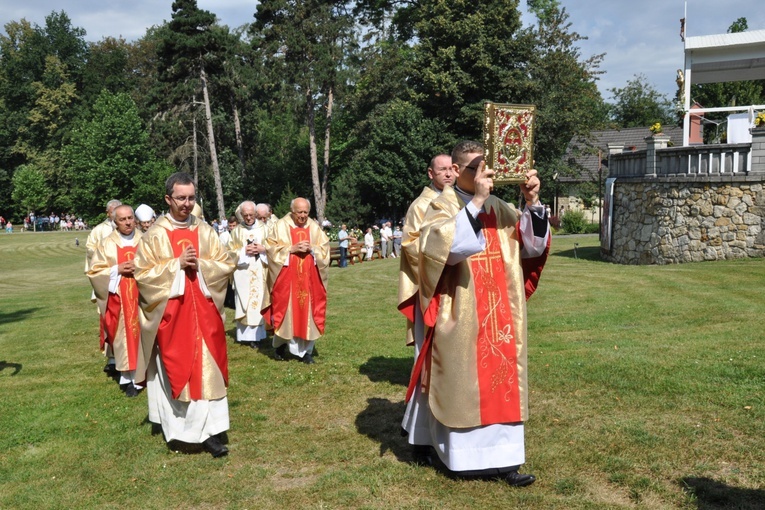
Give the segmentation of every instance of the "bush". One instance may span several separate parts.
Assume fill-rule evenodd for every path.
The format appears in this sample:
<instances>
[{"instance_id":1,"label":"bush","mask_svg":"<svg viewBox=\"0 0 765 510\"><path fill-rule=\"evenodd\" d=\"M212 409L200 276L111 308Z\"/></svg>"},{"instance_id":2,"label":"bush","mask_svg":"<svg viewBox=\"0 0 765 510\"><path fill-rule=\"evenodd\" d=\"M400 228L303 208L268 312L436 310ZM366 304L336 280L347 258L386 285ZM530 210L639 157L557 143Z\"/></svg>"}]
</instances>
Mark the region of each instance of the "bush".
<instances>
[{"instance_id":1,"label":"bush","mask_svg":"<svg viewBox=\"0 0 765 510\"><path fill-rule=\"evenodd\" d=\"M566 233L571 234L581 234L587 232L588 222L586 221L584 212L576 210L574 211L568 211L561 217L561 226Z\"/></svg>"},{"instance_id":2,"label":"bush","mask_svg":"<svg viewBox=\"0 0 765 510\"><path fill-rule=\"evenodd\" d=\"M599 233L600 231L600 224L598 223L588 223L585 229L585 233L590 234Z\"/></svg>"}]
</instances>

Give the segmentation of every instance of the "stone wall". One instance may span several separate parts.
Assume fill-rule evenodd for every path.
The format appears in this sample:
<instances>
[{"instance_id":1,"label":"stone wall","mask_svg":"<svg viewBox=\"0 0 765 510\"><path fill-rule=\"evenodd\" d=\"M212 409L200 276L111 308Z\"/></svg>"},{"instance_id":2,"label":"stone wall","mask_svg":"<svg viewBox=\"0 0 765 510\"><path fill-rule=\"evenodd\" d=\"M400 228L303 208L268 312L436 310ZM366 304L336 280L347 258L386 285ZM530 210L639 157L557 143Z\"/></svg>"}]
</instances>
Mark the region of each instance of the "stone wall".
<instances>
[{"instance_id":1,"label":"stone wall","mask_svg":"<svg viewBox=\"0 0 765 510\"><path fill-rule=\"evenodd\" d=\"M752 178L729 176L722 182L695 182L686 178L618 179L614 188L612 240L610 251L602 250L603 259L624 264L665 264L765 256L765 193L762 182L753 182Z\"/></svg>"}]
</instances>

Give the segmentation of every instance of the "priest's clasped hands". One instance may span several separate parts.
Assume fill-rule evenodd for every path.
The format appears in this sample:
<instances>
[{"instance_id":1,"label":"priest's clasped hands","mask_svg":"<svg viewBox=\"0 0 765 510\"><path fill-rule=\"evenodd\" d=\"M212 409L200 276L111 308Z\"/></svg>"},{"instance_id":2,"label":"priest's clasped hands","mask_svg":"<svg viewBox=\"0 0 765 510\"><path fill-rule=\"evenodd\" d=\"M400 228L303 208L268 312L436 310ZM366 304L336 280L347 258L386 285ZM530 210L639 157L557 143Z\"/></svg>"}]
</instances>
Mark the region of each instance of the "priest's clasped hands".
<instances>
[{"instance_id":1,"label":"priest's clasped hands","mask_svg":"<svg viewBox=\"0 0 765 510\"><path fill-rule=\"evenodd\" d=\"M192 245L188 245L179 257L180 265L181 269L192 268L190 269L197 270L197 254L195 249Z\"/></svg>"},{"instance_id":2,"label":"priest's clasped hands","mask_svg":"<svg viewBox=\"0 0 765 510\"><path fill-rule=\"evenodd\" d=\"M291 246L290 251L291 253L298 254L302 253L303 254L311 252L311 245L309 241L301 241Z\"/></svg>"}]
</instances>

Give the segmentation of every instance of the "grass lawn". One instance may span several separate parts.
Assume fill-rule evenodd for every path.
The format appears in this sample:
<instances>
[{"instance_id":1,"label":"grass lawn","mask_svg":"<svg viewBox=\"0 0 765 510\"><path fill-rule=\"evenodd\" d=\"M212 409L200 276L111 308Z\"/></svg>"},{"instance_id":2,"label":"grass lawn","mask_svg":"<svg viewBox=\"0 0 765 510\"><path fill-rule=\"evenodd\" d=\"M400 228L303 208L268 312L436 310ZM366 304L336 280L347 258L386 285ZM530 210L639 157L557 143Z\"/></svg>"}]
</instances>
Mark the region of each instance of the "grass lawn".
<instances>
[{"instance_id":1,"label":"grass lawn","mask_svg":"<svg viewBox=\"0 0 765 510\"><path fill-rule=\"evenodd\" d=\"M101 372L104 360L98 349L97 314L83 270L85 233L0 233L0 508L173 508L460 509L765 508L765 332L765 259L663 266L619 266L599 261L597 236L554 237L552 252L538 290L529 303L530 420L526 423L526 472L537 474L538 482L527 489L513 489L501 483L454 480L433 469L411 466L409 450L399 431L413 351L404 346L404 320L396 310L398 260L377 260L330 271L327 335L317 343L319 354L316 365L274 362L266 353L235 345L229 320L230 406L229 457L172 452L147 423L146 396L129 399Z\"/></svg>"}]
</instances>

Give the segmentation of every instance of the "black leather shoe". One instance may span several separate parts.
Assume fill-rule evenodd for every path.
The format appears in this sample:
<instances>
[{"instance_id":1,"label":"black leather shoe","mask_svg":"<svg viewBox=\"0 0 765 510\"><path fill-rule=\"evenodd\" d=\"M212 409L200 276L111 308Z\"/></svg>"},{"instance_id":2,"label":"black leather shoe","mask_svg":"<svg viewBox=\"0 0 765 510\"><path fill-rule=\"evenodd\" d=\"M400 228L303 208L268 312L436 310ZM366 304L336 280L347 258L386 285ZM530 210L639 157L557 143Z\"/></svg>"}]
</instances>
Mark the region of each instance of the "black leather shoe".
<instances>
[{"instance_id":1,"label":"black leather shoe","mask_svg":"<svg viewBox=\"0 0 765 510\"><path fill-rule=\"evenodd\" d=\"M116 370L116 366L117 365L108 363L103 367L103 372L110 376L117 374L119 372Z\"/></svg>"},{"instance_id":2,"label":"black leather shoe","mask_svg":"<svg viewBox=\"0 0 765 510\"><path fill-rule=\"evenodd\" d=\"M274 354L274 359L278 361L283 361L285 360L287 344L283 344L281 345L275 349Z\"/></svg>"},{"instance_id":3,"label":"black leather shoe","mask_svg":"<svg viewBox=\"0 0 765 510\"><path fill-rule=\"evenodd\" d=\"M301 363L302 362L306 364L314 364L315 362L311 354L310 353L306 353L301 359Z\"/></svg>"},{"instance_id":4,"label":"black leather shoe","mask_svg":"<svg viewBox=\"0 0 765 510\"><path fill-rule=\"evenodd\" d=\"M521 474L516 471L511 471L505 476L505 480L510 486L517 487L523 487L528 486L534 483L536 479L534 475L528 474Z\"/></svg>"},{"instance_id":5,"label":"black leather shoe","mask_svg":"<svg viewBox=\"0 0 765 510\"><path fill-rule=\"evenodd\" d=\"M141 390L137 388L133 383L129 384L125 390L125 395L130 398L138 396Z\"/></svg>"},{"instance_id":6,"label":"black leather shoe","mask_svg":"<svg viewBox=\"0 0 765 510\"><path fill-rule=\"evenodd\" d=\"M415 465L424 466L434 466L433 457L433 452L432 448L428 445L413 445L412 454L412 460Z\"/></svg>"},{"instance_id":7,"label":"black leather shoe","mask_svg":"<svg viewBox=\"0 0 765 510\"><path fill-rule=\"evenodd\" d=\"M227 455L229 451L227 447L221 443L220 439L216 436L212 436L205 440L202 444L203 448L215 458Z\"/></svg>"}]
</instances>

